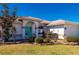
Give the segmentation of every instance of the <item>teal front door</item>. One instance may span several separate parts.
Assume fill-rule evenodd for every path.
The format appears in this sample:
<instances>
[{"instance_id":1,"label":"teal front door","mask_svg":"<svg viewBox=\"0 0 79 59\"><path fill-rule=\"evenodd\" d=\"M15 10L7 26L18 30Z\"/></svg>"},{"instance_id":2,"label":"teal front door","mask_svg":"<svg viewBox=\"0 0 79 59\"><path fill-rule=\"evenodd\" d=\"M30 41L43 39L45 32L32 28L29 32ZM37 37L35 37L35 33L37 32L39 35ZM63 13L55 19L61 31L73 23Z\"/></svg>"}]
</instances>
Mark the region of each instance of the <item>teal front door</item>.
<instances>
[{"instance_id":1,"label":"teal front door","mask_svg":"<svg viewBox=\"0 0 79 59\"><path fill-rule=\"evenodd\" d=\"M32 31L31 27L27 26L25 28L25 36L28 38L32 37Z\"/></svg>"}]
</instances>

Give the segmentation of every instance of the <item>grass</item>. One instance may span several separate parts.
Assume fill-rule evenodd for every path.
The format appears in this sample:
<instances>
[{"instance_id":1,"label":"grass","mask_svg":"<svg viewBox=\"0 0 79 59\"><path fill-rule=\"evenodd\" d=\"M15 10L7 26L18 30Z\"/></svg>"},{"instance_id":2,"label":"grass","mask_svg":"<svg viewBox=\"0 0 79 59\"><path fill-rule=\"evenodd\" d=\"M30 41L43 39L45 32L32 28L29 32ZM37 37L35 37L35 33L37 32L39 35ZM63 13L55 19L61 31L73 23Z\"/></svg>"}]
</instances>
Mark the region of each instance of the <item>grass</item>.
<instances>
[{"instance_id":1,"label":"grass","mask_svg":"<svg viewBox=\"0 0 79 59\"><path fill-rule=\"evenodd\" d=\"M52 45L42 46L38 45L24 44L14 44L10 45L1 45L0 48L0 54L3 55L78 55L79 53L79 46L75 46L61 45Z\"/></svg>"}]
</instances>

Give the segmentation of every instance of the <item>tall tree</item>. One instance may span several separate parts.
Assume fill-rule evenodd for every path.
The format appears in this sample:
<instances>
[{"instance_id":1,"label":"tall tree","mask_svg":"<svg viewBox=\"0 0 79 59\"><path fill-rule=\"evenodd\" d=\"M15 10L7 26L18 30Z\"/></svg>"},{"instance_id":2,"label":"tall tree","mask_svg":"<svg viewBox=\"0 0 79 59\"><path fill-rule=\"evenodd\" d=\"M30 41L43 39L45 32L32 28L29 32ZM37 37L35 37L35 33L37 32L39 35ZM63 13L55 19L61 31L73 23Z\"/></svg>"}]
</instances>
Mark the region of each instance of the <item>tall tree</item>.
<instances>
[{"instance_id":1,"label":"tall tree","mask_svg":"<svg viewBox=\"0 0 79 59\"><path fill-rule=\"evenodd\" d=\"M2 34L4 42L8 41L8 39L10 38L10 34L9 31L10 33L10 28L13 27L13 23L16 19L16 8L15 6L12 14L11 15L9 9L7 5L8 4L2 4L3 8L3 10L1 10L1 17L0 18L2 19L0 19L3 31L3 36Z\"/></svg>"}]
</instances>

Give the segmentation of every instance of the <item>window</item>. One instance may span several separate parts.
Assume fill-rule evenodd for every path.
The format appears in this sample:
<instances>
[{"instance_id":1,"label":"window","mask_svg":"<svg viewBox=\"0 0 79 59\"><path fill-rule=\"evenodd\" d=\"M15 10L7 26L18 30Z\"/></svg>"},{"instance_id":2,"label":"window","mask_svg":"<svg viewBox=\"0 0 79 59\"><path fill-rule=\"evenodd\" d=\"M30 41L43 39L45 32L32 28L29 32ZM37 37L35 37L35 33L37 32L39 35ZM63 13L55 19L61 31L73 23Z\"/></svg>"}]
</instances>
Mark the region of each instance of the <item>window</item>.
<instances>
[{"instance_id":1,"label":"window","mask_svg":"<svg viewBox=\"0 0 79 59\"><path fill-rule=\"evenodd\" d=\"M26 32L25 35L28 35Z\"/></svg>"},{"instance_id":2,"label":"window","mask_svg":"<svg viewBox=\"0 0 79 59\"><path fill-rule=\"evenodd\" d=\"M66 30L68 28L65 27L64 29Z\"/></svg>"}]
</instances>

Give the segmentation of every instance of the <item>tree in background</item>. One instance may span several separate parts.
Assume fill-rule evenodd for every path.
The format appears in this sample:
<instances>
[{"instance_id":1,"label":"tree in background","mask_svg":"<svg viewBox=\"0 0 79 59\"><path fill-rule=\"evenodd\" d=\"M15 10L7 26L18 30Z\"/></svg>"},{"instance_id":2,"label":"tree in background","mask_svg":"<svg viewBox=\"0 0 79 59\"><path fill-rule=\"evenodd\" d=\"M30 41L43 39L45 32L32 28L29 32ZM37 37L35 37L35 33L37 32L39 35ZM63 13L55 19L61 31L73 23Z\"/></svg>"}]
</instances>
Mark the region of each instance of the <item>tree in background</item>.
<instances>
[{"instance_id":1,"label":"tree in background","mask_svg":"<svg viewBox=\"0 0 79 59\"><path fill-rule=\"evenodd\" d=\"M4 42L8 41L8 40L10 37L10 33L9 33L11 28L13 27L13 23L16 19L16 7L14 7L13 13L10 13L9 9L7 5L8 4L3 3L5 4L0 4L3 6L3 10L1 10L1 14L0 18L1 24L3 31L3 35L2 33L3 39ZM14 35L14 37L15 37L15 36Z\"/></svg>"}]
</instances>

